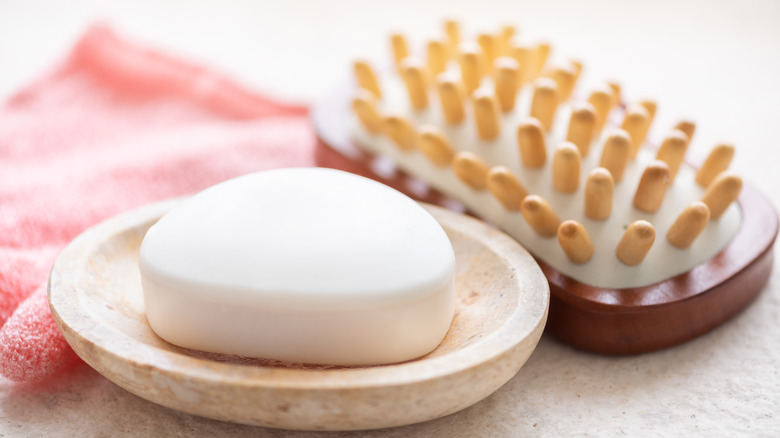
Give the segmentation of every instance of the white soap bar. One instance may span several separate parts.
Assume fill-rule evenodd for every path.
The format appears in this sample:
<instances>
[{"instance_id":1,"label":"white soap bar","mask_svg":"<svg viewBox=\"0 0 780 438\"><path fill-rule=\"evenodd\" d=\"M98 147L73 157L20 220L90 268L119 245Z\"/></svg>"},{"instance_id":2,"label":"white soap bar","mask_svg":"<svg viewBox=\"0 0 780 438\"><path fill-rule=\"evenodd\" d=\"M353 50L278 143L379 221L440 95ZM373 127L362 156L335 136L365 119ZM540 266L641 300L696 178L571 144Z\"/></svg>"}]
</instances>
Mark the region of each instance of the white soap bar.
<instances>
[{"instance_id":1,"label":"white soap bar","mask_svg":"<svg viewBox=\"0 0 780 438\"><path fill-rule=\"evenodd\" d=\"M330 169L304 168L274 170L251 174L218 184L183 202L148 230L141 247L139 264L149 325L159 336L172 344L203 351L306 363L348 365L394 363L419 357L433 350L445 336L454 315L454 253L447 235L435 219L415 201L384 185L356 175Z\"/></svg>"}]
</instances>

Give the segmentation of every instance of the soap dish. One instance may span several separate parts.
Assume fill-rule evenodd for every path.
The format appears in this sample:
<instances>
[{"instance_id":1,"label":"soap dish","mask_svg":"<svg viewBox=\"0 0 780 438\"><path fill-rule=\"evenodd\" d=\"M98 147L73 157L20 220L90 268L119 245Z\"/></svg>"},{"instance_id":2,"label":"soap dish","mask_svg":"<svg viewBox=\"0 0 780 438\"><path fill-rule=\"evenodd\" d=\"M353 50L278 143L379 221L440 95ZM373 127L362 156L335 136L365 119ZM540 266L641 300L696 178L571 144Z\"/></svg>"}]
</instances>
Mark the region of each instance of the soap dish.
<instances>
[{"instance_id":1,"label":"soap dish","mask_svg":"<svg viewBox=\"0 0 780 438\"><path fill-rule=\"evenodd\" d=\"M297 364L198 352L177 347L157 337L146 322L138 263L139 247L148 228L181 200L172 200L150 205L115 217L84 232L62 252L52 271L49 283L49 301L55 319L72 348L86 362L114 383L145 399L176 410L213 419L276 428L308 430L351 430L393 427L434 419L459 411L487 397L514 376L536 347L546 321L550 294L544 274L528 252L505 234L475 219L440 208L424 204L448 234L456 254L456 316L443 342L432 352L416 360L396 364L365 367L340 367Z\"/></svg>"}]
</instances>

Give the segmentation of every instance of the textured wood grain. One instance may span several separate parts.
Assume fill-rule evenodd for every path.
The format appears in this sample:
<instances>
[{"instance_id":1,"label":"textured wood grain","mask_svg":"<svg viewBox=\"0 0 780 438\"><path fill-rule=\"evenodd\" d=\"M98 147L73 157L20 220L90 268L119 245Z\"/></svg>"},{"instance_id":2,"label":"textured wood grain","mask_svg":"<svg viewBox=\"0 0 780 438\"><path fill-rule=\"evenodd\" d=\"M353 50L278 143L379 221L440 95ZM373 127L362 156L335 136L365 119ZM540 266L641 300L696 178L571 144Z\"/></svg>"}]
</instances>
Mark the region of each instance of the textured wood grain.
<instances>
[{"instance_id":1,"label":"textured wood grain","mask_svg":"<svg viewBox=\"0 0 780 438\"><path fill-rule=\"evenodd\" d=\"M389 427L424 421L456 412L488 396L512 377L526 361L540 338L547 316L549 290L543 274L531 256L510 237L469 217L431 206L425 206L441 223L451 240L456 254L456 316L444 340L434 351L421 358L399 364L369 367L330 367L279 362L198 352L171 345L156 336L146 322L137 262L139 246L148 228L177 202L171 201L129 212L94 227L75 239L61 254L50 276L49 297L53 315L73 349L90 365L118 385L143 398L180 411L216 419L279 428L318 430L347 430Z\"/></svg>"}]
</instances>

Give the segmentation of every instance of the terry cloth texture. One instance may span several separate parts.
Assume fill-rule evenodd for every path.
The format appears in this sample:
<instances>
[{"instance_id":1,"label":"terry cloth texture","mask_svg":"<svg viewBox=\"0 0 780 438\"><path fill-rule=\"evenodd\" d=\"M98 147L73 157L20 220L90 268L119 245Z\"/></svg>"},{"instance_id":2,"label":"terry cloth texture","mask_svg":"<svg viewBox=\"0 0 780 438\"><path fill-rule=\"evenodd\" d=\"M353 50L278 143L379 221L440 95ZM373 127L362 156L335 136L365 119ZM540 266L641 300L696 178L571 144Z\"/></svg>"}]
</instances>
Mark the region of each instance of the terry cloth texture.
<instances>
[{"instance_id":1,"label":"terry cloth texture","mask_svg":"<svg viewBox=\"0 0 780 438\"><path fill-rule=\"evenodd\" d=\"M65 61L49 75L20 92L0 107L0 326L0 373L18 382L41 379L79 362L54 322L45 296L49 269L64 246L86 228L119 213L160 199L190 194L231 177L270 168L313 165L314 137L308 125L307 108L281 104L246 90L210 70L122 40L110 28L100 25L88 30Z\"/></svg>"}]
</instances>

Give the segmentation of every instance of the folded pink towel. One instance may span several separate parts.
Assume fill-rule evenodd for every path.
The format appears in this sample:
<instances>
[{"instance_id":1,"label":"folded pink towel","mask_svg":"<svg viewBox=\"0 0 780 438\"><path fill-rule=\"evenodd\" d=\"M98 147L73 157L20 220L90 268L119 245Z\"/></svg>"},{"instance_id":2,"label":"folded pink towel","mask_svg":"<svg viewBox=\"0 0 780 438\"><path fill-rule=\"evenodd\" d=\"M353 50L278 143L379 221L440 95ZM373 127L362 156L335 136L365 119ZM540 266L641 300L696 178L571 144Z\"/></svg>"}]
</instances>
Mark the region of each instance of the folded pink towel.
<instances>
[{"instance_id":1,"label":"folded pink towel","mask_svg":"<svg viewBox=\"0 0 780 438\"><path fill-rule=\"evenodd\" d=\"M41 379L79 362L54 323L45 296L48 273L60 250L80 232L104 219L152 201L192 193L233 176L269 168L313 165L314 137L308 126L306 108L280 104L252 93L206 69L124 42L105 26L96 26L85 34L61 68L19 93L0 108L0 317L0 372L10 379L24 381Z\"/></svg>"}]
</instances>

